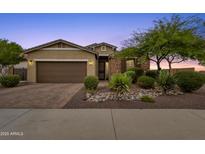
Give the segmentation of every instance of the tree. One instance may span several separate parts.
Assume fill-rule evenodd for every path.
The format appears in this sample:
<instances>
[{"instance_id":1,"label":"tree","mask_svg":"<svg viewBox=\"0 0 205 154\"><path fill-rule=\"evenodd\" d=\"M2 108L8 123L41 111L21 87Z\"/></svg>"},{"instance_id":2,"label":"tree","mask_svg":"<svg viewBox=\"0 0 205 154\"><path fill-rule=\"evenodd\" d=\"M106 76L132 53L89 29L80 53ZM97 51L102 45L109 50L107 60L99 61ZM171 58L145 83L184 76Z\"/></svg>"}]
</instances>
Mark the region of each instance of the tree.
<instances>
[{"instance_id":1,"label":"tree","mask_svg":"<svg viewBox=\"0 0 205 154\"><path fill-rule=\"evenodd\" d=\"M199 54L203 53L203 52L205 49L205 43L204 39L201 38L192 34L191 33L189 37L185 36L183 36L183 34L181 34L181 40L182 40L180 44L175 44L177 43L172 44L173 47L170 47L170 52L165 58L168 63L169 67L169 72L172 68L172 64L176 63L180 63L189 59L195 60L199 60L199 58L197 58ZM181 41L177 42L179 43Z\"/></svg>"},{"instance_id":2,"label":"tree","mask_svg":"<svg viewBox=\"0 0 205 154\"><path fill-rule=\"evenodd\" d=\"M204 49L201 53L200 51L197 55L193 55L196 57L193 57L199 61L199 64L204 65L205 65L205 47Z\"/></svg>"},{"instance_id":3,"label":"tree","mask_svg":"<svg viewBox=\"0 0 205 154\"><path fill-rule=\"evenodd\" d=\"M146 58L142 55L140 51L138 51L138 48L134 47L127 47L129 48L125 48L120 51L122 52L116 53L116 55L117 57L122 58L129 59L133 59L134 61L134 66L137 67L142 63L147 60L145 59Z\"/></svg>"},{"instance_id":4,"label":"tree","mask_svg":"<svg viewBox=\"0 0 205 154\"><path fill-rule=\"evenodd\" d=\"M8 67L19 63L19 62L23 60L23 50L21 46L14 42L9 42L9 41L4 39L0 39L0 62L1 68L2 66L1 73L2 75L6 75L8 72Z\"/></svg>"},{"instance_id":5,"label":"tree","mask_svg":"<svg viewBox=\"0 0 205 154\"><path fill-rule=\"evenodd\" d=\"M169 19L164 18L154 21L154 27L144 32L136 33L135 31L132 38L125 41L125 48L130 47L137 49L132 53L136 53L142 57L146 57L147 59L156 63L158 71L162 69L160 65L163 60L167 60L170 70L173 63L179 63L189 58L193 59L197 57L195 56L204 50L204 40L202 36L203 32L203 25L202 27L203 20L195 16L192 16L187 18L183 18L178 15L171 15L173 16ZM126 50L122 50L123 51L125 56L127 52Z\"/></svg>"},{"instance_id":6,"label":"tree","mask_svg":"<svg viewBox=\"0 0 205 154\"><path fill-rule=\"evenodd\" d=\"M155 23L157 23L158 27L160 27L160 33L161 33L160 37L165 40L164 50L169 51L166 53L168 53L165 59L168 63L169 67L170 72L172 68L172 64L182 62L188 59L196 59L196 55L204 50L205 46L205 43L203 38L204 30L203 24L203 20L195 16L193 16L186 18L185 19L177 15L173 15L170 20L164 19L159 20Z\"/></svg>"}]
</instances>

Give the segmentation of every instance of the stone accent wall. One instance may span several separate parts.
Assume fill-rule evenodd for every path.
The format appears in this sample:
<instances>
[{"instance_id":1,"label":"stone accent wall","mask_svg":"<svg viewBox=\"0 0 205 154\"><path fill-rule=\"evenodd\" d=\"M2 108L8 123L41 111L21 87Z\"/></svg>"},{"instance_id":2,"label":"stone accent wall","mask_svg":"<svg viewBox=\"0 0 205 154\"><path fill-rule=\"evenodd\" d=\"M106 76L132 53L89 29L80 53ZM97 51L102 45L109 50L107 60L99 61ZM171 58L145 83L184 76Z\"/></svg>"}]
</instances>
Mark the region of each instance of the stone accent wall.
<instances>
[{"instance_id":1,"label":"stone accent wall","mask_svg":"<svg viewBox=\"0 0 205 154\"><path fill-rule=\"evenodd\" d=\"M137 67L144 69L145 71L150 69L150 61L147 61L141 64L141 63L137 61L139 60L136 59L134 60L136 64L134 65Z\"/></svg>"},{"instance_id":2,"label":"stone accent wall","mask_svg":"<svg viewBox=\"0 0 205 154\"><path fill-rule=\"evenodd\" d=\"M109 77L110 79L111 75L118 73L121 73L122 64L121 63L121 59L116 58L112 58L110 59L109 60Z\"/></svg>"},{"instance_id":3,"label":"stone accent wall","mask_svg":"<svg viewBox=\"0 0 205 154\"><path fill-rule=\"evenodd\" d=\"M141 63L141 68L143 68L145 70L149 70L150 68L150 62L148 61L146 62L142 64Z\"/></svg>"},{"instance_id":4,"label":"stone accent wall","mask_svg":"<svg viewBox=\"0 0 205 154\"><path fill-rule=\"evenodd\" d=\"M118 73L122 73L126 71L126 61L125 59L113 58L113 57L109 59L109 77L110 79L111 75ZM137 66L143 68L145 70L149 70L150 68L150 62L148 61L146 62L145 63L140 65L141 66Z\"/></svg>"}]
</instances>

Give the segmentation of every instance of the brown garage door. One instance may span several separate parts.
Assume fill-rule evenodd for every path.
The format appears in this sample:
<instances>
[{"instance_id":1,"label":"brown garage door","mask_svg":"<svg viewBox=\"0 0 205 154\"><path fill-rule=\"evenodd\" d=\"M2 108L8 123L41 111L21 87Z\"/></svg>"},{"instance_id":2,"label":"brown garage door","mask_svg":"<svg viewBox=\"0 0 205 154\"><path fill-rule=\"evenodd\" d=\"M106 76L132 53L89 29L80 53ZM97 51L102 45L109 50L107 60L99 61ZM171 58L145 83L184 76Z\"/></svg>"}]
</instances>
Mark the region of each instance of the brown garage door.
<instances>
[{"instance_id":1,"label":"brown garage door","mask_svg":"<svg viewBox=\"0 0 205 154\"><path fill-rule=\"evenodd\" d=\"M83 82L84 77L86 76L87 68L87 63L85 62L37 62L37 82L42 83L78 83Z\"/></svg>"}]
</instances>

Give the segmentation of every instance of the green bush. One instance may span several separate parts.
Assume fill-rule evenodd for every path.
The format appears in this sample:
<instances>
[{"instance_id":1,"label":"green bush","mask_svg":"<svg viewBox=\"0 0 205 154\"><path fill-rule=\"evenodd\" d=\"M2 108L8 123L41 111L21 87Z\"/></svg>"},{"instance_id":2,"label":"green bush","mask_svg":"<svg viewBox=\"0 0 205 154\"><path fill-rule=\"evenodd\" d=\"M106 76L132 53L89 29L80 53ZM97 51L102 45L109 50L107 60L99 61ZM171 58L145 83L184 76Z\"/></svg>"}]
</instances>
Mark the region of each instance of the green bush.
<instances>
[{"instance_id":1,"label":"green bush","mask_svg":"<svg viewBox=\"0 0 205 154\"><path fill-rule=\"evenodd\" d=\"M131 81L130 77L126 76L128 75L122 74L116 74L112 76L110 81L109 83L109 87L117 93L117 95L119 94L123 94L127 92L129 92L130 87L131 85Z\"/></svg>"},{"instance_id":2,"label":"green bush","mask_svg":"<svg viewBox=\"0 0 205 154\"><path fill-rule=\"evenodd\" d=\"M159 74L157 70L150 70L146 71L145 75L153 78L156 79L158 78Z\"/></svg>"},{"instance_id":3,"label":"green bush","mask_svg":"<svg viewBox=\"0 0 205 154\"><path fill-rule=\"evenodd\" d=\"M150 88L154 88L155 80L154 78L147 76L142 76L138 78L137 82L138 86L140 86L142 88L149 89Z\"/></svg>"},{"instance_id":4,"label":"green bush","mask_svg":"<svg viewBox=\"0 0 205 154\"><path fill-rule=\"evenodd\" d=\"M169 74L169 72L165 70L161 70L159 74L159 76L157 81L158 85L164 90L165 93L167 90L173 89L175 85L175 81L173 76Z\"/></svg>"},{"instance_id":5,"label":"green bush","mask_svg":"<svg viewBox=\"0 0 205 154\"><path fill-rule=\"evenodd\" d=\"M20 77L17 75L8 75L4 76L1 76L0 78L0 82L3 87L14 87L18 85L20 81Z\"/></svg>"},{"instance_id":6,"label":"green bush","mask_svg":"<svg viewBox=\"0 0 205 154\"><path fill-rule=\"evenodd\" d=\"M85 77L84 81L84 85L86 89L87 90L91 91L95 91L97 88L99 81L97 77L95 76L89 76Z\"/></svg>"},{"instance_id":7,"label":"green bush","mask_svg":"<svg viewBox=\"0 0 205 154\"><path fill-rule=\"evenodd\" d=\"M140 99L141 101L145 102L154 103L155 102L154 98L148 95L143 95L145 96L141 96Z\"/></svg>"},{"instance_id":8,"label":"green bush","mask_svg":"<svg viewBox=\"0 0 205 154\"><path fill-rule=\"evenodd\" d=\"M131 79L134 84L135 76L135 72L133 71L126 71L124 74L131 78Z\"/></svg>"},{"instance_id":9,"label":"green bush","mask_svg":"<svg viewBox=\"0 0 205 154\"><path fill-rule=\"evenodd\" d=\"M137 79L144 74L144 70L140 68L135 67L133 68L129 68L128 71L134 71L135 72L135 76L133 81L134 83L137 82Z\"/></svg>"},{"instance_id":10,"label":"green bush","mask_svg":"<svg viewBox=\"0 0 205 154\"><path fill-rule=\"evenodd\" d=\"M176 84L180 87L182 91L187 92L192 92L199 89L200 88L201 88L204 83L204 81L201 74L197 72L185 71L181 72L179 72L174 75L176 82Z\"/></svg>"},{"instance_id":11,"label":"green bush","mask_svg":"<svg viewBox=\"0 0 205 154\"><path fill-rule=\"evenodd\" d=\"M201 73L201 75L204 85L205 83L205 74Z\"/></svg>"}]
</instances>

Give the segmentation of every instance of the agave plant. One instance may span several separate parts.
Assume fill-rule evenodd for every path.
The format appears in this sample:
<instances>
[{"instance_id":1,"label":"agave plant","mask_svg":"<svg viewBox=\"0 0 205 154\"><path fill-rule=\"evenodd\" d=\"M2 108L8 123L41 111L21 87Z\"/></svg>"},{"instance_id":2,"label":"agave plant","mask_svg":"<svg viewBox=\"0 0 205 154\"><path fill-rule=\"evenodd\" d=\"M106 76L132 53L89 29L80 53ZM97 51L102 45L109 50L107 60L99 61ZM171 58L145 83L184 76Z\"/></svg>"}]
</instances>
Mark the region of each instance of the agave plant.
<instances>
[{"instance_id":1,"label":"agave plant","mask_svg":"<svg viewBox=\"0 0 205 154\"><path fill-rule=\"evenodd\" d=\"M129 91L131 84L132 81L131 78L124 74L116 74L112 76L110 81L109 83L109 87L117 93L117 95L122 94L129 92Z\"/></svg>"},{"instance_id":2,"label":"agave plant","mask_svg":"<svg viewBox=\"0 0 205 154\"><path fill-rule=\"evenodd\" d=\"M163 89L163 90L165 94L167 90L173 89L175 85L175 81L172 75L170 74L169 73L169 72L165 70L161 70L159 74L158 81L157 81L159 86Z\"/></svg>"}]
</instances>

